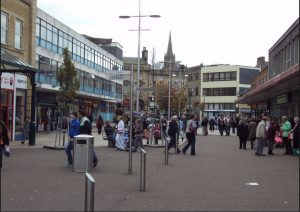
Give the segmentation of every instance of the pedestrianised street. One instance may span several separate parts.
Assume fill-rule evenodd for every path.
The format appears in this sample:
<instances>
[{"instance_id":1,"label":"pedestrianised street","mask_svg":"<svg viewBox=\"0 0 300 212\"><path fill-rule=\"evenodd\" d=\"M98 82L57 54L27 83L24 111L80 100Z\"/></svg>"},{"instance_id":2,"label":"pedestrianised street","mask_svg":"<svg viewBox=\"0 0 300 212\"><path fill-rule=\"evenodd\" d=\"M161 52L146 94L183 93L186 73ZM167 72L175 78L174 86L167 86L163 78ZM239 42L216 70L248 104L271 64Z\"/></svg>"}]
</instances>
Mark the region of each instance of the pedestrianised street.
<instances>
[{"instance_id":1,"label":"pedestrianised street","mask_svg":"<svg viewBox=\"0 0 300 212\"><path fill-rule=\"evenodd\" d=\"M128 174L129 154L125 151L117 151L113 148L108 148L105 140L101 141L103 145L96 146L95 150L99 158L99 165L90 172L95 180L95 186L94 207L95 211L295 211L299 210L299 157L283 155L285 149L274 149L275 155L258 157L254 155L254 150L250 149L249 142L246 150L238 149L238 136L224 136L214 135L204 136L198 135L196 143L196 156L191 156L189 150L185 154L174 154L174 148L170 149L168 165L165 165L164 148L144 147L147 153L146 164L146 179L144 192L140 192L140 152L133 153L132 174ZM66 156L64 150L54 150L37 147L33 148L21 144L11 148L11 158L5 158L2 170L1 189L1 210L6 211L84 211L85 191L85 174L72 172L71 168L63 166ZM268 149L264 149L265 154Z\"/></svg>"}]
</instances>

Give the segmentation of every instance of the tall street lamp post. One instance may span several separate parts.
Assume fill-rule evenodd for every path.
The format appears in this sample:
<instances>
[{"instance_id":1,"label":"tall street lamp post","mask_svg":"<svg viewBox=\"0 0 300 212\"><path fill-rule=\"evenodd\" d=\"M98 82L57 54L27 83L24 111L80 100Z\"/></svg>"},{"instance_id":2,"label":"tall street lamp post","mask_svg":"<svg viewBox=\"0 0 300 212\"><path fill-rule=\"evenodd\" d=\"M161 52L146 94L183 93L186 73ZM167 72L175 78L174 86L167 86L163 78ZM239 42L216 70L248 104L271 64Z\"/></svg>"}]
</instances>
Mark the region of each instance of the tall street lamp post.
<instances>
[{"instance_id":1,"label":"tall street lamp post","mask_svg":"<svg viewBox=\"0 0 300 212\"><path fill-rule=\"evenodd\" d=\"M191 98L193 94L193 88L190 88L189 91L189 112L191 115L192 105Z\"/></svg>"},{"instance_id":2,"label":"tall street lamp post","mask_svg":"<svg viewBox=\"0 0 300 212\"><path fill-rule=\"evenodd\" d=\"M158 18L162 16L158 15L141 15L141 5L140 0L139 1L139 15L130 16L124 15L118 17L124 19L134 17L132 18L137 17L139 18L138 31L138 56L137 79L137 94L136 109L137 114L139 111L139 89L140 71L140 40L141 22L141 18L144 17Z\"/></svg>"},{"instance_id":3,"label":"tall street lamp post","mask_svg":"<svg viewBox=\"0 0 300 212\"><path fill-rule=\"evenodd\" d=\"M170 110L171 104L170 106L171 98L171 90L172 74L172 63L176 64L174 66L176 70L177 63L178 64L182 61L178 61L172 60L171 56L170 55L170 60L168 61L164 61L160 63L169 63L169 67L168 82L168 119L170 119Z\"/></svg>"}]
</instances>

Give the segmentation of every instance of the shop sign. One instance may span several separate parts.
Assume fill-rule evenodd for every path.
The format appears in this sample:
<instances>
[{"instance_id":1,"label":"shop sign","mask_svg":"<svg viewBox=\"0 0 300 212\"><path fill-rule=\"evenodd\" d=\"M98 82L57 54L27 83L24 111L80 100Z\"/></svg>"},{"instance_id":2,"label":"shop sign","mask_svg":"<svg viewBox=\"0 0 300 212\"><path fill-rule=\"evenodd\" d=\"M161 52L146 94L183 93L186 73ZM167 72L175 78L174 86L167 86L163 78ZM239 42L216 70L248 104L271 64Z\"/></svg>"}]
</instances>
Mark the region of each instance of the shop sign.
<instances>
[{"instance_id":1,"label":"shop sign","mask_svg":"<svg viewBox=\"0 0 300 212\"><path fill-rule=\"evenodd\" d=\"M27 88L27 76L18 74L15 75L16 88L28 89Z\"/></svg>"},{"instance_id":2,"label":"shop sign","mask_svg":"<svg viewBox=\"0 0 300 212\"><path fill-rule=\"evenodd\" d=\"M277 104L284 104L288 102L288 95L286 94L282 94L284 95L277 96Z\"/></svg>"},{"instance_id":3,"label":"shop sign","mask_svg":"<svg viewBox=\"0 0 300 212\"><path fill-rule=\"evenodd\" d=\"M8 73L2 73L1 78L1 88L12 90L13 90L14 86L14 74Z\"/></svg>"}]
</instances>

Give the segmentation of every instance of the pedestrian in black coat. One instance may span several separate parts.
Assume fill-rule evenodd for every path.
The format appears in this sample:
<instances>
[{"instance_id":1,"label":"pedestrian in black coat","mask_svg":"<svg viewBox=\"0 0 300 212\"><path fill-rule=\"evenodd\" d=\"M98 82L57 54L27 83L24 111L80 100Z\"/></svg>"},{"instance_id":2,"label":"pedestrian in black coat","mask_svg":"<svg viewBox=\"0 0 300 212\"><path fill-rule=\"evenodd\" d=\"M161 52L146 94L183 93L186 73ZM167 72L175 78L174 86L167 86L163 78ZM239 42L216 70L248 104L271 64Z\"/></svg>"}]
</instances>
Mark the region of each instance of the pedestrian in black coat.
<instances>
[{"instance_id":1,"label":"pedestrian in black coat","mask_svg":"<svg viewBox=\"0 0 300 212\"><path fill-rule=\"evenodd\" d=\"M243 118L242 118L239 123L237 127L237 135L239 136L239 140L240 146L239 144L239 149L242 149L243 146L243 149L246 149L246 142L249 135L248 128L248 126L245 119Z\"/></svg>"},{"instance_id":2,"label":"pedestrian in black coat","mask_svg":"<svg viewBox=\"0 0 300 212\"><path fill-rule=\"evenodd\" d=\"M78 111L78 117L80 121L80 126L79 130L80 134L83 134L92 135L92 130L91 121L85 116L85 112L83 111ZM98 163L98 159L96 154L94 150L93 155L93 168L95 168L96 167Z\"/></svg>"},{"instance_id":3,"label":"pedestrian in black coat","mask_svg":"<svg viewBox=\"0 0 300 212\"><path fill-rule=\"evenodd\" d=\"M178 125L177 120L177 116L173 116L171 122L169 124L168 135L169 135L171 139L169 144L168 145L168 150L172 147L176 148L176 136L179 128ZM178 147L178 144L177 146L177 153L180 153L181 152Z\"/></svg>"},{"instance_id":4,"label":"pedestrian in black coat","mask_svg":"<svg viewBox=\"0 0 300 212\"><path fill-rule=\"evenodd\" d=\"M272 152L274 143L275 142L275 138L277 127L276 129L275 123L273 120L268 128L267 133L266 131L267 137L266 136L267 140L268 148L268 153L269 155L273 155L274 153Z\"/></svg>"},{"instance_id":5,"label":"pedestrian in black coat","mask_svg":"<svg viewBox=\"0 0 300 212\"><path fill-rule=\"evenodd\" d=\"M8 132L6 127L3 121L1 119L0 124L0 168L2 168L2 164L3 154L8 157L9 157L10 153L9 146L9 141Z\"/></svg>"}]
</instances>

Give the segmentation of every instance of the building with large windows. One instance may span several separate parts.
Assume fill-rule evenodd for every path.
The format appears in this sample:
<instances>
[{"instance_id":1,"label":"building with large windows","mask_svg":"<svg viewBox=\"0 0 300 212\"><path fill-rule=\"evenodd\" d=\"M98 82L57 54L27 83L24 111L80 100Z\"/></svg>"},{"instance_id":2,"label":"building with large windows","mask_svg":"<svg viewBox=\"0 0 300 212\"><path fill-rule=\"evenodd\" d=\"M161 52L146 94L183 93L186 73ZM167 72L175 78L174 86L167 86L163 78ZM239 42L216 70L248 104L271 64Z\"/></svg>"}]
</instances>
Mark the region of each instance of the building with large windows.
<instances>
[{"instance_id":1,"label":"building with large windows","mask_svg":"<svg viewBox=\"0 0 300 212\"><path fill-rule=\"evenodd\" d=\"M63 50L66 46L70 53L73 62L77 71L77 75L80 80L80 88L77 97L71 106L71 110L75 111L79 110L83 110L88 114L93 116L94 120L101 113L104 120L112 120L114 113L115 103L122 100L122 81L118 80L110 80L107 75L118 70L122 70L123 65L122 58L122 46L116 43L103 39L95 38L85 35L81 35L59 21L42 10L38 9L36 19L36 32L35 36L36 52L35 58L36 62L36 67L41 71L36 75L37 87L37 122L41 131L43 131L55 129L59 112L58 103L56 97L58 90L58 83L56 79L57 73L63 62Z\"/></svg>"},{"instance_id":2,"label":"building with large windows","mask_svg":"<svg viewBox=\"0 0 300 212\"><path fill-rule=\"evenodd\" d=\"M251 84L251 80L260 72L260 68L237 65L211 65L209 66L202 67L201 72L201 93L199 101L204 104L203 116L209 117L223 115L234 115L237 113L250 113L250 109L247 105L237 104L234 102L237 100L238 96L244 93L249 89Z\"/></svg>"},{"instance_id":3,"label":"building with large windows","mask_svg":"<svg viewBox=\"0 0 300 212\"><path fill-rule=\"evenodd\" d=\"M299 17L286 31L269 50L269 67L267 71L266 81L258 85L254 84L249 91L239 98L237 102L250 105L254 114L257 115L264 113L274 118L279 118L284 115L290 117L299 116L300 87L299 52Z\"/></svg>"},{"instance_id":4,"label":"building with large windows","mask_svg":"<svg viewBox=\"0 0 300 212\"><path fill-rule=\"evenodd\" d=\"M201 79L201 70L203 66L203 64L198 65L200 66L194 66L187 69L186 74L188 77L188 84L187 95L188 97L187 110L195 114L200 115L201 111L200 99Z\"/></svg>"}]
</instances>

